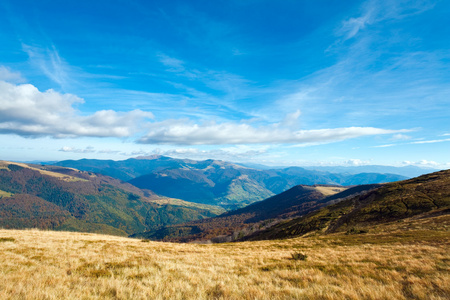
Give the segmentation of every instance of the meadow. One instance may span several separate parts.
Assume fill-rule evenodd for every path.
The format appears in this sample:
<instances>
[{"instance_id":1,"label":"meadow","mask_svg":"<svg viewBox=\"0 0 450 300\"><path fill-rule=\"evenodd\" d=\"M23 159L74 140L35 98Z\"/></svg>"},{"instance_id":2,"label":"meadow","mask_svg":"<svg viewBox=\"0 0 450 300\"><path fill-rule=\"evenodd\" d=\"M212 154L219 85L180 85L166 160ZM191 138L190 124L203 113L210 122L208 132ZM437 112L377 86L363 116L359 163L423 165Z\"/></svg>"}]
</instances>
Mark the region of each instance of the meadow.
<instances>
[{"instance_id":1,"label":"meadow","mask_svg":"<svg viewBox=\"0 0 450 300\"><path fill-rule=\"evenodd\" d=\"M0 299L336 299L450 299L450 232L450 217L445 215L421 220L408 220L381 226L364 234L353 234L315 235L286 240L263 241L219 244L183 244L156 242L105 235L37 230L0 230Z\"/></svg>"}]
</instances>

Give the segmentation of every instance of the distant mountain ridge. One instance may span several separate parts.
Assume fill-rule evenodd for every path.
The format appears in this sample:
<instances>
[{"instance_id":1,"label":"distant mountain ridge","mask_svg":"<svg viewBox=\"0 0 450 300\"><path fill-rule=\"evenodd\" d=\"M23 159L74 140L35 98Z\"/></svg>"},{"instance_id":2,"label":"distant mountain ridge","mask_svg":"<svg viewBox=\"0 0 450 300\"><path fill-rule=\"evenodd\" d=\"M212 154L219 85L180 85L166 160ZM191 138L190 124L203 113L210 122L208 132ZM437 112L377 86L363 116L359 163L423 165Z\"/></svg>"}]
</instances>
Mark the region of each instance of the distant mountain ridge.
<instances>
[{"instance_id":1,"label":"distant mountain ridge","mask_svg":"<svg viewBox=\"0 0 450 300\"><path fill-rule=\"evenodd\" d=\"M369 184L396 181L406 179L404 176L392 174L363 173L357 174L342 174L310 170L298 167L290 167L282 169L273 169L265 170L255 169L223 161L211 160L197 161L186 159L178 159L162 156L133 158L121 161L103 160L91 160L87 159L62 161L55 164L60 166L71 167L86 171L99 173L117 178L128 182L140 188L152 190L157 194L193 202L206 204L219 205L228 209L235 209L267 198L287 190L299 184L308 185L320 184L343 185Z\"/></svg>"},{"instance_id":2,"label":"distant mountain ridge","mask_svg":"<svg viewBox=\"0 0 450 300\"><path fill-rule=\"evenodd\" d=\"M312 170L328 172L333 173L342 173L353 174L366 173L395 174L400 175L411 178L439 171L439 170L431 168L423 168L411 165L399 167L390 166L374 165L363 165L361 166L312 166L304 167L305 169Z\"/></svg>"}]
</instances>

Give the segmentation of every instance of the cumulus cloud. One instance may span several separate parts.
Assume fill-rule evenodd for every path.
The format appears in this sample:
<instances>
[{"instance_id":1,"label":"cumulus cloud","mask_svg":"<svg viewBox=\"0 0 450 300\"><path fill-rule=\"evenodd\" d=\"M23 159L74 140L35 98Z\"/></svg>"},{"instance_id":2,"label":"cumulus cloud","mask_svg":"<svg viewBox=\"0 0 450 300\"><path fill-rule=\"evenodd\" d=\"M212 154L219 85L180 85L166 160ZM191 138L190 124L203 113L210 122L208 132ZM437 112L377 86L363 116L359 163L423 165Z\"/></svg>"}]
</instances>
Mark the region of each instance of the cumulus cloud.
<instances>
[{"instance_id":1,"label":"cumulus cloud","mask_svg":"<svg viewBox=\"0 0 450 300\"><path fill-rule=\"evenodd\" d=\"M4 66L0 66L0 81L3 81L15 83L22 83L25 81L24 79L19 72L14 72Z\"/></svg>"},{"instance_id":2,"label":"cumulus cloud","mask_svg":"<svg viewBox=\"0 0 450 300\"><path fill-rule=\"evenodd\" d=\"M127 112L118 112L111 110L98 111L93 114L84 116L74 108L74 105L85 102L80 98L70 94L62 94L52 90L41 92L34 86L30 84L15 85L4 81L0 81L0 133L7 134L15 134L28 137L48 136L58 138L83 136L88 137L129 137L137 131L139 122L144 119L153 117L152 113L139 110Z\"/></svg>"},{"instance_id":3,"label":"cumulus cloud","mask_svg":"<svg viewBox=\"0 0 450 300\"><path fill-rule=\"evenodd\" d=\"M83 149L76 148L67 146L63 146L59 151L63 152L80 153L95 153L96 151L93 146L89 146Z\"/></svg>"},{"instance_id":4,"label":"cumulus cloud","mask_svg":"<svg viewBox=\"0 0 450 300\"><path fill-rule=\"evenodd\" d=\"M343 163L343 165L348 166L361 166L370 164L372 162L369 160L353 159L349 159Z\"/></svg>"},{"instance_id":5,"label":"cumulus cloud","mask_svg":"<svg viewBox=\"0 0 450 300\"><path fill-rule=\"evenodd\" d=\"M419 161L414 162L410 161L403 161L403 164L406 165L410 165L427 168L437 168L443 164L433 161L427 160L421 160Z\"/></svg>"},{"instance_id":6,"label":"cumulus cloud","mask_svg":"<svg viewBox=\"0 0 450 300\"><path fill-rule=\"evenodd\" d=\"M213 123L197 124L184 120L168 120L151 124L149 132L137 141L144 144L210 145L233 144L294 144L317 143L329 143L358 137L371 135L390 134L409 131L404 129L400 130L392 130L369 127L354 127L327 129L307 130L292 131L287 128L283 128L278 126L268 126L254 127L244 123Z\"/></svg>"}]
</instances>

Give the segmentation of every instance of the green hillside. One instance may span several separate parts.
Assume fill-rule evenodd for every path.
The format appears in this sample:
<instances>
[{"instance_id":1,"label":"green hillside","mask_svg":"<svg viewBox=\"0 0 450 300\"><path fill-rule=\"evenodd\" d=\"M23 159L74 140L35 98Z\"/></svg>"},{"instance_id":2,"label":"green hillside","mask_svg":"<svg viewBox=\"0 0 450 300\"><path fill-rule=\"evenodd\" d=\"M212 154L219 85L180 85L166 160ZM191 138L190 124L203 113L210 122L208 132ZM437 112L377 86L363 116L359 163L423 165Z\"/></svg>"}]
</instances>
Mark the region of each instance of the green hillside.
<instances>
[{"instance_id":1,"label":"green hillside","mask_svg":"<svg viewBox=\"0 0 450 300\"><path fill-rule=\"evenodd\" d=\"M127 235L165 225L174 224L214 216L224 211L216 207L188 205L180 201L175 205L169 201L157 202L164 199L147 190L141 190L131 185L109 177L80 171L74 169L49 166L30 165L1 161L0 166L0 190L2 191L0 199L0 226L6 228L26 228L35 227L49 229L79 231Z\"/></svg>"}]
</instances>

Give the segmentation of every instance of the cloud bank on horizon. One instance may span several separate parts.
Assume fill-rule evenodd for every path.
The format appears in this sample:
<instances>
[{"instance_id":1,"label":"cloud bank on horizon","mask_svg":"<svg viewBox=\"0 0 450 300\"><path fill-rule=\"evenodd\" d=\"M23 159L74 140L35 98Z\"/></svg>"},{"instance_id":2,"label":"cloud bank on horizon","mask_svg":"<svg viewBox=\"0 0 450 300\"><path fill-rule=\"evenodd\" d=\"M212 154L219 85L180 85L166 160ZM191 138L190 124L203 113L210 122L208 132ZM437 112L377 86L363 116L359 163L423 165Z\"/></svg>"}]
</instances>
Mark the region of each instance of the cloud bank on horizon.
<instances>
[{"instance_id":1,"label":"cloud bank on horizon","mask_svg":"<svg viewBox=\"0 0 450 300\"><path fill-rule=\"evenodd\" d=\"M272 164L348 164L349 160L371 164L411 164L450 168L448 156L450 101L449 30L445 24L450 4L444 1L349 1L340 5L326 0L313 3L277 3L263 0L245 3L230 1L207 3L200 1L166 3L162 1L121 3L99 1L90 6L71 0L49 10L50 3L33 3L25 7L17 1L4 1L0 6L0 14L6 16L0 22L0 36L6 45L0 52L0 133L4 144L0 149L5 159L20 160L78 157L118 158L146 153L162 153L180 157L211 158ZM74 12L84 11L83 20Z\"/></svg>"}]
</instances>

